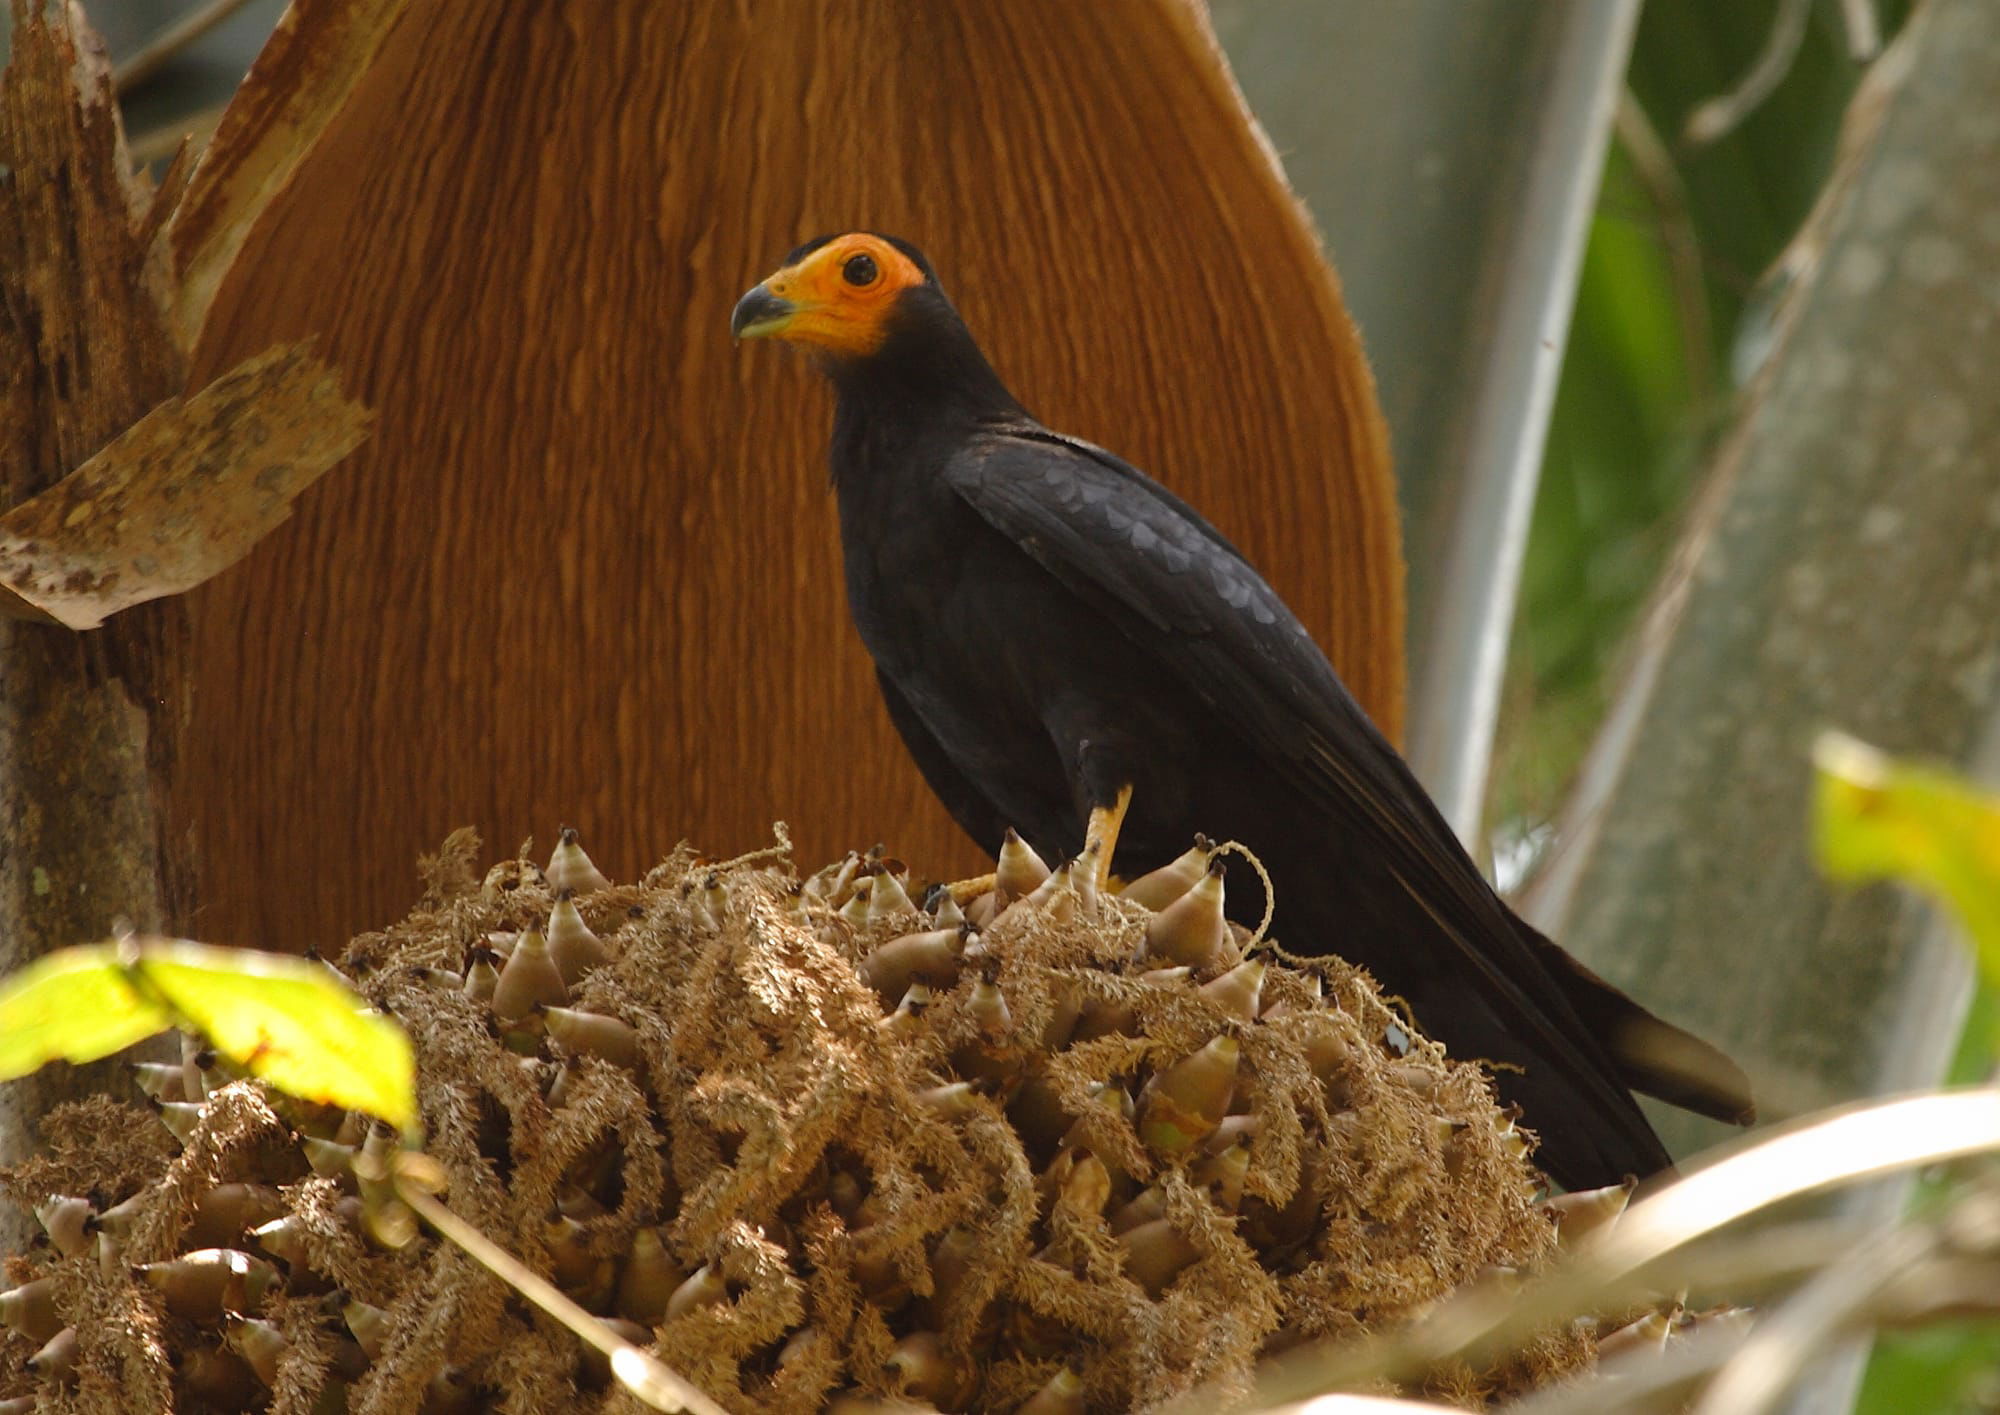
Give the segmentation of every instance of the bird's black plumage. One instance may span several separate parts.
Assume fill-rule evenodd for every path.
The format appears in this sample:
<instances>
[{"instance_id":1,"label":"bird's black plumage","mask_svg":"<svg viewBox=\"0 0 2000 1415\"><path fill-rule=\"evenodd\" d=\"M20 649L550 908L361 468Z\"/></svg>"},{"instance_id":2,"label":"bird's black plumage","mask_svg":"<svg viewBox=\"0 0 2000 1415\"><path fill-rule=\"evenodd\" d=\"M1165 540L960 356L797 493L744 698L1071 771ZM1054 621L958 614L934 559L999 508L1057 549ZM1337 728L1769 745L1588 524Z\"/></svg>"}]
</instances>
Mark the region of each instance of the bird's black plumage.
<instances>
[{"instance_id":1,"label":"bird's black plumage","mask_svg":"<svg viewBox=\"0 0 2000 1415\"><path fill-rule=\"evenodd\" d=\"M1244 558L1191 507L1111 453L1040 426L1007 391L913 247L891 243L911 260L904 289L858 318L875 320L868 348L824 353L838 402L831 453L850 604L894 721L932 788L978 844L995 851L1010 824L1046 853L1075 854L1089 810L1133 787L1117 861L1127 875L1179 855L1196 831L1244 841L1270 869L1277 895L1275 932L1292 952L1336 954L1367 967L1451 1053L1495 1062L1497 1087L1540 1135L1539 1163L1570 1188L1661 1170L1669 1159L1629 1092L1638 1088L1710 1114L1747 1115L1747 1085L1725 1057L1648 1014L1517 919L1493 892L1403 762L1354 701L1304 628ZM1262 899L1232 878L1230 896L1253 916ZM786 263L790 271L821 247L815 242Z\"/></svg>"}]
</instances>

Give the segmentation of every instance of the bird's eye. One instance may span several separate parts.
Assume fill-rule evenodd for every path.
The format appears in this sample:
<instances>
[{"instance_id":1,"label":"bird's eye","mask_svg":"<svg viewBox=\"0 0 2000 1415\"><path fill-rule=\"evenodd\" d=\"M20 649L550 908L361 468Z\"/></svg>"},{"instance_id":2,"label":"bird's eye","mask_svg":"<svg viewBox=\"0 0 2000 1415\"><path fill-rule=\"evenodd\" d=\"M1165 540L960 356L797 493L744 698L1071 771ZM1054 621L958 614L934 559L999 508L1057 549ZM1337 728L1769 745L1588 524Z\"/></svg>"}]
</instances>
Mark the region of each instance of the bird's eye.
<instances>
[{"instance_id":1,"label":"bird's eye","mask_svg":"<svg viewBox=\"0 0 2000 1415\"><path fill-rule=\"evenodd\" d=\"M878 277L878 268L873 258L865 253L858 253L847 259L842 268L843 277L848 284L858 287L865 287L872 284Z\"/></svg>"}]
</instances>

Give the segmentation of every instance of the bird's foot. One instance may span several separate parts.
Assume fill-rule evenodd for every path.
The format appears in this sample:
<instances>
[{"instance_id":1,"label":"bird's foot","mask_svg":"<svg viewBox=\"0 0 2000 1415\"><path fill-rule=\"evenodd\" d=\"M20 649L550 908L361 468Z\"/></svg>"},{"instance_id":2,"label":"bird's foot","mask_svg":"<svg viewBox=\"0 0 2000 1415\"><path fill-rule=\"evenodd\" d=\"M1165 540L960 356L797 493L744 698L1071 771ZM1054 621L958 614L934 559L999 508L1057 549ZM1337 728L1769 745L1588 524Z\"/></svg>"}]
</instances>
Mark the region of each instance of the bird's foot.
<instances>
[{"instance_id":1,"label":"bird's foot","mask_svg":"<svg viewBox=\"0 0 2000 1415\"><path fill-rule=\"evenodd\" d=\"M1127 783L1118 790L1115 801L1110 805L1092 809L1085 833L1086 851L1094 851L1094 867L1098 890L1110 891L1112 878L1111 867L1117 840L1130 804L1133 787Z\"/></svg>"}]
</instances>

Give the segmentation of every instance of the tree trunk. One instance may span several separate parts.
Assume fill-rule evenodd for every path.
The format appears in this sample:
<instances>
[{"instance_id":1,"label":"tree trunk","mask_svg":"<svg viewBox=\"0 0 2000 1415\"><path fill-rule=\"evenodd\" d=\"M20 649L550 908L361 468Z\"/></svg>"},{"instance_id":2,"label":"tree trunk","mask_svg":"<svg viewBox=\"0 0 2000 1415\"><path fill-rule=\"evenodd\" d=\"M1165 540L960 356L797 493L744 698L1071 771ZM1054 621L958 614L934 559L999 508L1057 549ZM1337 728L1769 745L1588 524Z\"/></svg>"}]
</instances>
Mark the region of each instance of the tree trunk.
<instances>
[{"instance_id":1,"label":"tree trunk","mask_svg":"<svg viewBox=\"0 0 2000 1415\"><path fill-rule=\"evenodd\" d=\"M1936 1082L1950 1053L1965 996L1963 959L1889 889L1838 895L1817 876L1807 855L1808 747L1818 728L1837 725L1890 750L1940 756L1975 768L1990 765L2000 633L2000 420L1993 415L1993 374L2000 352L2000 8L1981 0L1931 0L1869 77L1851 110L1837 177L1786 263L1800 275L1778 344L1702 497L1531 905L1531 913L1580 956L1668 1016L1693 1026L1747 1065L1770 1119L1842 1099ZM1719 1137L1717 1129L1674 1114L1662 1126L1678 1151Z\"/></svg>"},{"instance_id":2,"label":"tree trunk","mask_svg":"<svg viewBox=\"0 0 2000 1415\"><path fill-rule=\"evenodd\" d=\"M185 361L168 328L168 273L154 247L150 184L130 178L103 59L74 9L14 2L11 63L0 86L0 440L0 508L13 506L53 484L156 404L182 388ZM186 620L178 600L140 605L88 637L53 625L0 618L0 975L60 946L104 937L118 917L157 931L175 911L185 857L161 832L160 788L185 710ZM58 1101L126 1085L109 1062L76 1069L58 1066L0 1088L0 1162L18 1158L36 1137L36 1119ZM16 1250L27 1233L0 1227L0 1251Z\"/></svg>"}]
</instances>

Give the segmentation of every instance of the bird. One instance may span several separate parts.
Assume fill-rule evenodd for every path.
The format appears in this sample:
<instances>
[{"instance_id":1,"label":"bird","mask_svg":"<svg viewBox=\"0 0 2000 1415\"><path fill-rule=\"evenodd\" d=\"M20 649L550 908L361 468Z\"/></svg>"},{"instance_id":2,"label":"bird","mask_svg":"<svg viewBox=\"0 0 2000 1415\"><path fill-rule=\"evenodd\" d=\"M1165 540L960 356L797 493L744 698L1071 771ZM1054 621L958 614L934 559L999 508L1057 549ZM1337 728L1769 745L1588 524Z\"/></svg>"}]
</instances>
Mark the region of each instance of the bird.
<instances>
[{"instance_id":1,"label":"bird","mask_svg":"<svg viewBox=\"0 0 2000 1415\"><path fill-rule=\"evenodd\" d=\"M1145 870L1181 855L1196 832L1244 843L1273 879L1275 935L1292 954L1335 955L1368 971L1450 1055L1487 1061L1499 1096L1537 1137L1536 1164L1571 1191L1671 1173L1671 1158L1632 1092L1735 1123L1755 1117L1748 1079L1721 1051L1649 1012L1515 915L1475 864L1403 759L1355 701L1306 629L1246 558L1187 502L1110 451L1037 422L990 364L921 250L902 238L861 230L808 240L735 303L730 330L737 340L775 339L807 352L835 392L829 461L850 614L874 665L885 708L929 787L978 846L996 855L1009 829L1065 859L1096 842L1099 861ZM1230 887L1231 913L1254 920L1262 910L1262 889Z\"/></svg>"}]
</instances>

